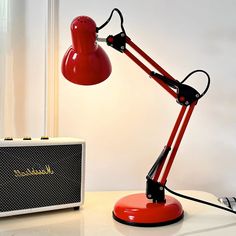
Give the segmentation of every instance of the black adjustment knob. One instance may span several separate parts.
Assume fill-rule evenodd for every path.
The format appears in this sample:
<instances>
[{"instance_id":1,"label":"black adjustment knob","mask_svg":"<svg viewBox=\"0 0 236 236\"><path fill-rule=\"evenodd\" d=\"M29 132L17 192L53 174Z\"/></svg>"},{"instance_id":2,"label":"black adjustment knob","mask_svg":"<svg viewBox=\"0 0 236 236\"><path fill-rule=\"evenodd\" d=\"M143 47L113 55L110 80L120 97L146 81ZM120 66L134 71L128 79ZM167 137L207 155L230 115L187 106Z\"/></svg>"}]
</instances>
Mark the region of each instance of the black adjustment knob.
<instances>
[{"instance_id":1,"label":"black adjustment knob","mask_svg":"<svg viewBox=\"0 0 236 236\"><path fill-rule=\"evenodd\" d=\"M31 140L31 137L24 137L23 140Z\"/></svg>"},{"instance_id":2,"label":"black adjustment knob","mask_svg":"<svg viewBox=\"0 0 236 236\"><path fill-rule=\"evenodd\" d=\"M41 140L49 140L49 137L47 136L43 136L42 135Z\"/></svg>"},{"instance_id":3,"label":"black adjustment knob","mask_svg":"<svg viewBox=\"0 0 236 236\"><path fill-rule=\"evenodd\" d=\"M5 137L4 140L7 141L12 141L14 139L11 137Z\"/></svg>"}]
</instances>

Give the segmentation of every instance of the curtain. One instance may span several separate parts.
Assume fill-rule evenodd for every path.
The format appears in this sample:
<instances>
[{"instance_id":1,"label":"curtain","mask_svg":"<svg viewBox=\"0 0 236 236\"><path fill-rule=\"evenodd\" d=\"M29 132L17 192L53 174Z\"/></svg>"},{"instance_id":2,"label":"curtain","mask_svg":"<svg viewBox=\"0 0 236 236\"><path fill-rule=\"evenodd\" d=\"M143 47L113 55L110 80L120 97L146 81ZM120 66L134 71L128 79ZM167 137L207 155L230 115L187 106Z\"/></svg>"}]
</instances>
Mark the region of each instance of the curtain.
<instances>
[{"instance_id":1,"label":"curtain","mask_svg":"<svg viewBox=\"0 0 236 236\"><path fill-rule=\"evenodd\" d=\"M16 137L33 136L37 137L45 134L46 130L46 92L47 70L46 66L48 53L47 52L47 24L48 0L1 0L0 3L0 89L0 136L11 136Z\"/></svg>"},{"instance_id":2,"label":"curtain","mask_svg":"<svg viewBox=\"0 0 236 236\"><path fill-rule=\"evenodd\" d=\"M14 127L11 125L13 122L13 106L14 102L12 98L12 75L11 71L12 63L12 54L10 44L11 37L10 18L10 2L7 0L1 0L0 3L0 136L4 136L7 134L12 135Z\"/></svg>"}]
</instances>

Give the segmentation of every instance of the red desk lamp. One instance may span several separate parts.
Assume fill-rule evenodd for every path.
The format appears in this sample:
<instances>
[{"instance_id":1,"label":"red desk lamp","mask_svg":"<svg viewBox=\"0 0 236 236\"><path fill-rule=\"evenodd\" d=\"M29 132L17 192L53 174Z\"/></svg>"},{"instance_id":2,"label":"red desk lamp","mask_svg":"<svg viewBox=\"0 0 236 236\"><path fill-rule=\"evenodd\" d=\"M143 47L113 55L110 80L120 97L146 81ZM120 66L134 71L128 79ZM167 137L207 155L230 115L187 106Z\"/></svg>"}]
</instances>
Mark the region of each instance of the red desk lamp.
<instances>
[{"instance_id":1,"label":"red desk lamp","mask_svg":"<svg viewBox=\"0 0 236 236\"><path fill-rule=\"evenodd\" d=\"M170 170L185 131L193 111L198 101L208 90L210 83L210 77L205 71L201 70L194 71L187 75L184 80L180 82L175 79L154 61L131 40L126 34L123 24L123 17L120 11L115 8L106 22L99 27L96 27L96 23L90 18L86 16L80 16L74 19L71 25L72 41L72 45L65 54L62 63L62 72L65 78L74 83L82 85L91 85L99 83L108 78L111 72L111 65L107 55L97 43L97 41L104 41L108 45L126 55L140 67L153 79L159 84L181 105L181 109L169 139L166 145L147 175L146 179L146 194L143 193L130 195L119 200L115 205L113 212L113 218L119 222L126 224L137 226L156 226L170 224L178 221L183 218L184 213L180 202L173 197L165 195L165 185ZM96 34L109 23L115 10L119 14L121 21L121 33L114 36L110 35L105 39L99 39ZM205 91L201 94L190 86L184 83L190 76L197 72L203 72L207 77L208 81ZM152 71L126 48L127 44L160 73L157 73Z\"/></svg>"}]
</instances>

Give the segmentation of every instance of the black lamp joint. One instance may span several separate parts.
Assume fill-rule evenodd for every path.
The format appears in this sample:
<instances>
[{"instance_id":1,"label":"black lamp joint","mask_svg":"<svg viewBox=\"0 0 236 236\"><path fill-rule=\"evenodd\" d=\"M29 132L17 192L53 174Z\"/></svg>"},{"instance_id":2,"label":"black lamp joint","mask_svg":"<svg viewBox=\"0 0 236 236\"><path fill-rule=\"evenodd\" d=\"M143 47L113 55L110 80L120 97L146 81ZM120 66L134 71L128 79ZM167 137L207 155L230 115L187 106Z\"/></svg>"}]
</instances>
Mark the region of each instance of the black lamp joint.
<instances>
[{"instance_id":1,"label":"black lamp joint","mask_svg":"<svg viewBox=\"0 0 236 236\"><path fill-rule=\"evenodd\" d=\"M180 83L178 84L177 93L177 102L182 105L187 106L191 104L201 98L199 92L192 87L188 85Z\"/></svg>"},{"instance_id":2,"label":"black lamp joint","mask_svg":"<svg viewBox=\"0 0 236 236\"><path fill-rule=\"evenodd\" d=\"M154 76L162 81L171 88L177 90L177 103L181 104L182 105L187 106L191 104L201 98L202 95L198 94L200 93L192 87L176 80L171 79L165 76L152 71L150 75L151 77Z\"/></svg>"},{"instance_id":3,"label":"black lamp joint","mask_svg":"<svg viewBox=\"0 0 236 236\"><path fill-rule=\"evenodd\" d=\"M123 53L125 51L126 47L126 40L127 38L124 32L122 32L114 36L113 35L109 35L106 39L107 45L112 47L117 50Z\"/></svg>"},{"instance_id":4,"label":"black lamp joint","mask_svg":"<svg viewBox=\"0 0 236 236\"><path fill-rule=\"evenodd\" d=\"M146 185L146 196L148 199L152 199L154 203L155 202L161 203L165 202L165 190L164 185L160 184L159 182L155 182L153 179L147 178Z\"/></svg>"}]
</instances>

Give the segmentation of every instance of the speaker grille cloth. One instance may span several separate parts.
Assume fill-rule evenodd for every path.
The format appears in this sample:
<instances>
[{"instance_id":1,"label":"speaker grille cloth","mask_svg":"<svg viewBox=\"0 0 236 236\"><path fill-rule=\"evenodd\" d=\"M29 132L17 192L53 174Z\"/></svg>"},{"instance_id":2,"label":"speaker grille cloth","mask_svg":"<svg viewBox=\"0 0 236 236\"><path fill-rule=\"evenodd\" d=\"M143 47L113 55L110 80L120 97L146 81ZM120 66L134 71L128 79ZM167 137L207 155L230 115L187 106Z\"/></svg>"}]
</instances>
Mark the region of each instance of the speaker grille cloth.
<instances>
[{"instance_id":1,"label":"speaker grille cloth","mask_svg":"<svg viewBox=\"0 0 236 236\"><path fill-rule=\"evenodd\" d=\"M82 144L77 144L73 145L59 145L37 146L11 147L0 147L0 211L4 212L25 209L73 203L80 202L81 200L81 177L82 155ZM24 171L31 170L40 170L44 169L49 166L53 174L35 175L20 177L15 176L14 170Z\"/></svg>"}]
</instances>

